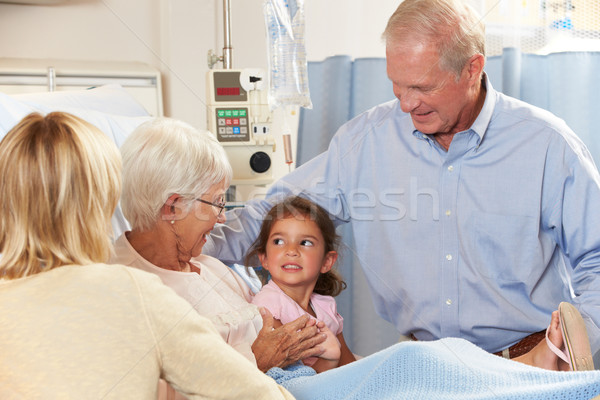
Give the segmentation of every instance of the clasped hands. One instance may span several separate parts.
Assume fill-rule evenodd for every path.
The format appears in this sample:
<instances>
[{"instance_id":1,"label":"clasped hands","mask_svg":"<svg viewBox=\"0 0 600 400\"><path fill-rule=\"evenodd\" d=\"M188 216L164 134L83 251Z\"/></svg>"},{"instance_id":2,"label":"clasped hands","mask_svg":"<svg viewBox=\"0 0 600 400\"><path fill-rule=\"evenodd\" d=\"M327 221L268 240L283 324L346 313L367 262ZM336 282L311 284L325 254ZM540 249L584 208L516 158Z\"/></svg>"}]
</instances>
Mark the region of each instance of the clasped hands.
<instances>
[{"instance_id":1,"label":"clasped hands","mask_svg":"<svg viewBox=\"0 0 600 400\"><path fill-rule=\"evenodd\" d=\"M262 306L260 310L263 321L263 326L251 347L256 359L257 365L260 370L265 372L274 367L283 368L305 358L322 356L326 349L322 344L328 336L322 331L326 328L323 322L318 322L306 315L302 316L294 321L275 328L275 321L271 313Z\"/></svg>"}]
</instances>

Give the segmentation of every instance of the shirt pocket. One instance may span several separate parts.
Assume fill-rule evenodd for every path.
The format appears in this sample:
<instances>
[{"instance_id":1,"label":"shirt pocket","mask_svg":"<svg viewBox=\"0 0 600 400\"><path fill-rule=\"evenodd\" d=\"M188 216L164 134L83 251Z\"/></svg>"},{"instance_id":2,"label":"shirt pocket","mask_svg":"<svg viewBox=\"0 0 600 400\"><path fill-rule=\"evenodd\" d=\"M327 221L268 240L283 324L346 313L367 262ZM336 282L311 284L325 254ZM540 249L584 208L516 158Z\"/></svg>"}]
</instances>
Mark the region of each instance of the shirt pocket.
<instances>
[{"instance_id":1,"label":"shirt pocket","mask_svg":"<svg viewBox=\"0 0 600 400\"><path fill-rule=\"evenodd\" d=\"M469 247L465 249L465 257L469 266L475 275L480 275L498 282L506 282L511 283L518 282L527 283L531 280L536 268L542 259L539 240L538 241L539 224L535 218L526 216L493 214L477 211L473 213L472 226L472 234Z\"/></svg>"}]
</instances>

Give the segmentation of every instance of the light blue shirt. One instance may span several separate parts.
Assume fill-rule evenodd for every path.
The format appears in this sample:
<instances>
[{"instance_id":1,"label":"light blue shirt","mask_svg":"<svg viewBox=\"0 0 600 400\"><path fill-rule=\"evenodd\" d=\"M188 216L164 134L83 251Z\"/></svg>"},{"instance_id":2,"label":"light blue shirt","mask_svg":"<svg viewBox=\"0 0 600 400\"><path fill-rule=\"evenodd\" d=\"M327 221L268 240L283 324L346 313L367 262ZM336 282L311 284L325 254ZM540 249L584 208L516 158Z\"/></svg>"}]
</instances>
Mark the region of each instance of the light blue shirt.
<instances>
[{"instance_id":1,"label":"light blue shirt","mask_svg":"<svg viewBox=\"0 0 600 400\"><path fill-rule=\"evenodd\" d=\"M401 111L398 100L380 105L358 116L340 128L327 151L288 175L270 190L266 201L256 201L228 214L228 225L215 228L204 251L227 262L239 262L257 234L264 211L283 196L301 193L328 209L339 222L351 222L355 241L354 251L359 258L372 291L376 311L404 334L413 333L420 341L448 337L462 337L492 352L499 351L548 326L551 314L562 300L575 304L585 318L593 352L600 347L600 176L587 149L564 122L548 112L496 92L485 77L487 92L483 108L470 129L455 135L447 152L431 137L416 130L409 115Z\"/></svg>"}]
</instances>

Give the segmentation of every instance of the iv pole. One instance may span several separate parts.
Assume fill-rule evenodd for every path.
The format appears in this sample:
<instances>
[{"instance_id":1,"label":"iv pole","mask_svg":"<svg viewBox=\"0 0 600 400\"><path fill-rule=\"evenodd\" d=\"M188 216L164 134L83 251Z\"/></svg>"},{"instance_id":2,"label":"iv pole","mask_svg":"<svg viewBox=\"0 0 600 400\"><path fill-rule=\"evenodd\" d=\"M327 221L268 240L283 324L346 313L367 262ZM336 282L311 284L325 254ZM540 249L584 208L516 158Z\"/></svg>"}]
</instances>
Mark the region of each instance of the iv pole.
<instances>
[{"instance_id":1,"label":"iv pole","mask_svg":"<svg viewBox=\"0 0 600 400\"><path fill-rule=\"evenodd\" d=\"M223 69L232 69L232 56L231 35L231 5L230 0L223 0L223 13L224 35L224 40L223 55L221 56L214 54L213 50L209 50L207 60L209 69L212 69L214 65L218 62L223 62Z\"/></svg>"},{"instance_id":2,"label":"iv pole","mask_svg":"<svg viewBox=\"0 0 600 400\"><path fill-rule=\"evenodd\" d=\"M224 36L224 40L223 55L221 56L216 55L212 50L208 50L207 60L209 69L213 69L214 65L219 62L223 62L223 69L232 69L232 51L233 49L231 43L231 4L230 0L223 0L223 14ZM282 134L283 139L283 143L285 158L285 163L288 164L288 170L291 171L291 165L293 161L291 146L291 135L287 133ZM285 128L287 128L287 124L285 124Z\"/></svg>"}]
</instances>

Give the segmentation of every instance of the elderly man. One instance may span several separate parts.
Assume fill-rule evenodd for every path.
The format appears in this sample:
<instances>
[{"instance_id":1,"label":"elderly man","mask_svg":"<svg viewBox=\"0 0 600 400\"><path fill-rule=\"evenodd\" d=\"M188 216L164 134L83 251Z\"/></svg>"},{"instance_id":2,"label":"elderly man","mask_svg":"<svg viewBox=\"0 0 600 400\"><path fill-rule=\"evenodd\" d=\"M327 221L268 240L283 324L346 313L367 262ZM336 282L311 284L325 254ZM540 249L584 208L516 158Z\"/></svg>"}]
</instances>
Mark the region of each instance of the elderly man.
<instances>
[{"instance_id":1,"label":"elderly man","mask_svg":"<svg viewBox=\"0 0 600 400\"><path fill-rule=\"evenodd\" d=\"M245 209L232 211L226 225L216 228L204 251L226 261L239 261L257 233L262 214L275 201L291 193L307 196L329 210L339 223L351 222L355 240L355 250L370 285L378 314L395 325L401 333L422 340L460 336L491 352L515 358L538 344L553 310L562 300L574 304L585 318L593 353L600 347L600 177L587 149L564 122L550 113L495 91L484 73L484 28L479 16L462 2L449 0L405 0L392 15L383 35L386 43L387 69L397 99L373 108L340 127L328 150L282 179L270 191L266 200L250 202Z\"/></svg>"}]
</instances>

